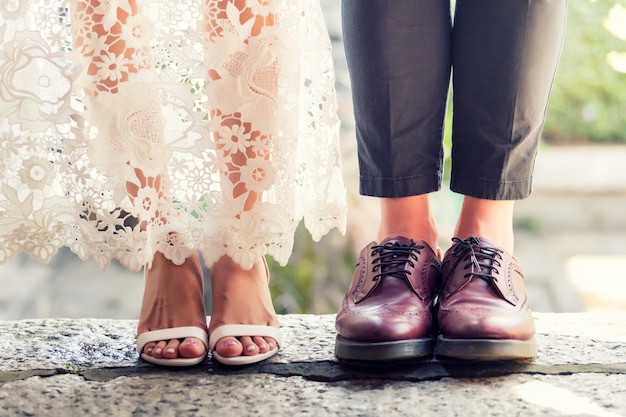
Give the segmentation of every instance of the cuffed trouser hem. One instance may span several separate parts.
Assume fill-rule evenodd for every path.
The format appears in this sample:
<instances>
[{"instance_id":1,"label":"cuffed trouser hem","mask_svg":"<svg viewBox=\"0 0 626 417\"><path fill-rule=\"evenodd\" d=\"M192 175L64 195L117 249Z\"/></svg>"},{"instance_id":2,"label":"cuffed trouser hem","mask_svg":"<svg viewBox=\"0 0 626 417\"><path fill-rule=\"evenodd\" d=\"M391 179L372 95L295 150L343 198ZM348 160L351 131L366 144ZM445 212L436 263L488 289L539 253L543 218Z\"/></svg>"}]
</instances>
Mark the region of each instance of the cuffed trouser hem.
<instances>
[{"instance_id":1,"label":"cuffed trouser hem","mask_svg":"<svg viewBox=\"0 0 626 417\"><path fill-rule=\"evenodd\" d=\"M514 181L496 181L487 179L477 178L458 174L451 177L450 186L451 191L467 196L483 199L492 200L521 200L530 196L532 189L532 178L526 180Z\"/></svg>"},{"instance_id":2,"label":"cuffed trouser hem","mask_svg":"<svg viewBox=\"0 0 626 417\"><path fill-rule=\"evenodd\" d=\"M451 24L449 0L343 0L342 15L346 56L351 77L363 195L404 196L427 193L435 188L407 184L397 178L412 180L421 173L431 173L441 169L441 136L451 71L453 76L452 189L466 195L489 199L523 199L530 193L533 164L543 125L547 103L562 43L566 11L566 0L456 1L453 28Z\"/></svg>"},{"instance_id":3,"label":"cuffed trouser hem","mask_svg":"<svg viewBox=\"0 0 626 417\"><path fill-rule=\"evenodd\" d=\"M437 191L441 188L441 174L425 175L417 177L397 178L384 178L360 177L360 195L384 198L400 198L426 194Z\"/></svg>"}]
</instances>

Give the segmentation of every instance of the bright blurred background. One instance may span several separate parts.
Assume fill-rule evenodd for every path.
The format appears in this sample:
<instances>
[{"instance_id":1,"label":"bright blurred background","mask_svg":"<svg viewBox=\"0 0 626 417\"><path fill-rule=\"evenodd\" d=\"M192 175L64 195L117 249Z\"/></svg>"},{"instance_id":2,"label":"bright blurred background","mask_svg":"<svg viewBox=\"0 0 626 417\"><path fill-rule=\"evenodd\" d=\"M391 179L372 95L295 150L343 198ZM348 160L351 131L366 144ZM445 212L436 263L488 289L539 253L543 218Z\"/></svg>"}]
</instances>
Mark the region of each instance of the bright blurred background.
<instances>
[{"instance_id":1,"label":"bright blurred background","mask_svg":"<svg viewBox=\"0 0 626 417\"><path fill-rule=\"evenodd\" d=\"M626 310L626 0L577 0L570 2L565 43L548 111L543 143L537 158L533 196L516 205L516 256L524 267L531 305L536 312L566 312L608 310ZM335 313L352 276L356 257L360 248L375 238L378 215L376 200L358 196L358 172L349 78L343 53L339 0L321 0L333 42L342 128L344 175L348 189L349 211L348 231L346 237L334 232L315 244L303 228L298 230L294 252L287 267L281 268L271 261L271 288L277 310L281 313ZM134 319L138 317L144 280L140 273L130 273L116 263L103 272L92 262L82 262L67 250L62 250L48 265L42 265L23 254L0 268L0 319L15 319L57 317L84 317ZM461 200L444 185L442 191L433 195L441 236L440 246L444 250L448 247ZM445 139L449 146L449 130Z\"/></svg>"}]
</instances>

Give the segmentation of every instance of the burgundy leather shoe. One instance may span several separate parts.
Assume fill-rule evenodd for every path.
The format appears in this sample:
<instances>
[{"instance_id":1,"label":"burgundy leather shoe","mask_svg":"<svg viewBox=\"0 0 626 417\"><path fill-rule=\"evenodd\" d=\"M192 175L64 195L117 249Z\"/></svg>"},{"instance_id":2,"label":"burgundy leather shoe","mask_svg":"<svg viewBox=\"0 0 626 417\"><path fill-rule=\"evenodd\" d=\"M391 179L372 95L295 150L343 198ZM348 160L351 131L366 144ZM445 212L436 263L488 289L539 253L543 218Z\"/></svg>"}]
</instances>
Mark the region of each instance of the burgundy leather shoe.
<instances>
[{"instance_id":1,"label":"burgundy leather shoe","mask_svg":"<svg viewBox=\"0 0 626 417\"><path fill-rule=\"evenodd\" d=\"M433 301L440 283L440 259L425 241L415 242L403 237L397 236L388 238L380 243L372 242L361 251L354 276L340 310L336 317L336 328L338 332L335 348L335 354L339 359L363 361L384 361L417 358L432 355L433 347L432 316Z\"/></svg>"},{"instance_id":2,"label":"burgundy leather shoe","mask_svg":"<svg viewBox=\"0 0 626 417\"><path fill-rule=\"evenodd\" d=\"M442 265L443 287L439 296L438 322L440 333L437 346L437 355L466 359L491 360L501 360L531 358L537 355L534 321L526 295L522 270L516 259L505 251L485 239L474 237L466 239L453 238L454 245L446 252Z\"/></svg>"}]
</instances>

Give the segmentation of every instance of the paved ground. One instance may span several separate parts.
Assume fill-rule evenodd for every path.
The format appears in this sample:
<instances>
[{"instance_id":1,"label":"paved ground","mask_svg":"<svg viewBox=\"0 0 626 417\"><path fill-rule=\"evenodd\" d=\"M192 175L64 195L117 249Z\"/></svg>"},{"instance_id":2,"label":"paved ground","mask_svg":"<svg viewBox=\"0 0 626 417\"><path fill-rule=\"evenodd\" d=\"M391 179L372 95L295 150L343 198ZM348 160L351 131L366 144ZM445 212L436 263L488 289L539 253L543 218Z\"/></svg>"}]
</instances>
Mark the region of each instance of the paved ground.
<instances>
[{"instance_id":1,"label":"paved ground","mask_svg":"<svg viewBox=\"0 0 626 417\"><path fill-rule=\"evenodd\" d=\"M134 321L93 320L54 320L6 321L0 323L0 416L130 416L317 416L440 416L486 417L547 416L626 417L626 313L586 313L582 314L537 314L539 357L531 362L491 363L432 360L366 368L339 364L333 356L333 315L280 316L286 346L277 356L261 364L237 369L226 368L209 360L193 369L169 370L140 362L134 350Z\"/></svg>"}]
</instances>

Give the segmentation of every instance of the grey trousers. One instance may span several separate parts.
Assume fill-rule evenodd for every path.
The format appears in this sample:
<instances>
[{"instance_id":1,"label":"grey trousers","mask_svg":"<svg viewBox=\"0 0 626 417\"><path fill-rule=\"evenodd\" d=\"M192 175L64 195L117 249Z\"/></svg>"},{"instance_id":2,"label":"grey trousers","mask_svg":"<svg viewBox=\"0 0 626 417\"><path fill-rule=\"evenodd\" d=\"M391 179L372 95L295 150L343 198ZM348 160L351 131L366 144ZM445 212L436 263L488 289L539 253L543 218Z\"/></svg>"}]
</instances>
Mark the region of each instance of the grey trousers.
<instances>
[{"instance_id":1,"label":"grey trousers","mask_svg":"<svg viewBox=\"0 0 626 417\"><path fill-rule=\"evenodd\" d=\"M424 194L440 189L442 174L442 136L448 93L452 79L453 112L451 189L457 193L491 200L513 200L526 198L530 194L535 157L544 122L547 104L561 49L565 24L566 0L457 0L453 20L449 0L342 0L344 43L351 78L358 145L361 194L380 197L403 197Z\"/></svg>"}]
</instances>

